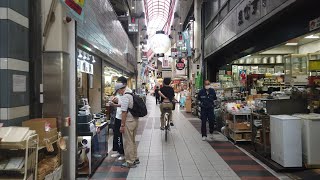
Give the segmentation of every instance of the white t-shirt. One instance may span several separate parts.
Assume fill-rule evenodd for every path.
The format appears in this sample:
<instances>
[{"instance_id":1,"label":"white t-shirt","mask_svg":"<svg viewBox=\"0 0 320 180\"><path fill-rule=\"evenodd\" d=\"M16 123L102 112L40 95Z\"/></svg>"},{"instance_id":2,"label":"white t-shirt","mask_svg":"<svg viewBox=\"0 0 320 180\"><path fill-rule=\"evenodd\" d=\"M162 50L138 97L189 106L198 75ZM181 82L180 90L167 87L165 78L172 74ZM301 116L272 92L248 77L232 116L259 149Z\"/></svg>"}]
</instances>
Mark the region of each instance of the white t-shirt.
<instances>
[{"instance_id":1,"label":"white t-shirt","mask_svg":"<svg viewBox=\"0 0 320 180\"><path fill-rule=\"evenodd\" d=\"M128 111L128 109L133 107L133 96L129 94L123 94L125 95L121 96L121 111ZM133 117L131 113L128 113L127 116L127 120L125 121L134 121L140 119L137 117ZM127 88L125 92L126 93L132 93L132 90L128 88Z\"/></svg>"},{"instance_id":2,"label":"white t-shirt","mask_svg":"<svg viewBox=\"0 0 320 180\"><path fill-rule=\"evenodd\" d=\"M117 107L116 114L116 118L121 120L122 118L122 112L121 107ZM123 96L122 96L118 94L116 96L118 99L118 104L122 105L121 104L123 103L121 103ZM132 90L128 88L126 88L125 93L132 93Z\"/></svg>"}]
</instances>

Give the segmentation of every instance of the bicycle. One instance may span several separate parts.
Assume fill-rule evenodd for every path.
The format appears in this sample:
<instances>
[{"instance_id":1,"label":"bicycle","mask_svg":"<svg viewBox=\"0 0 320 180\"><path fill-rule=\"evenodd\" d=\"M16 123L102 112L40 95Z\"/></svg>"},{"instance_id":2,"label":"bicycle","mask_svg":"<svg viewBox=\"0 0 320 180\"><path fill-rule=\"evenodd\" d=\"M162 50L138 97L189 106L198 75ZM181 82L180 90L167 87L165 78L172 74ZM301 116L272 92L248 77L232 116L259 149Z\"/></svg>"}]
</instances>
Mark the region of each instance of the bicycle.
<instances>
[{"instance_id":1,"label":"bicycle","mask_svg":"<svg viewBox=\"0 0 320 180\"><path fill-rule=\"evenodd\" d=\"M165 141L167 141L168 131L170 131L170 124L169 120L170 122L169 117L170 115L168 111L173 109L169 108L165 108L163 109L165 114L164 115L164 121L165 125L164 129L165 133Z\"/></svg>"},{"instance_id":2,"label":"bicycle","mask_svg":"<svg viewBox=\"0 0 320 180\"><path fill-rule=\"evenodd\" d=\"M165 122L164 126L165 125L164 129L165 133L165 141L167 141L168 135L168 131L170 131L170 125L171 127L170 122L169 116L170 116L169 110L170 111L174 110L174 108L175 107L169 108L168 107L163 109L165 114L164 115L164 124ZM174 105L178 102L175 100L173 100L173 106L176 106Z\"/></svg>"}]
</instances>

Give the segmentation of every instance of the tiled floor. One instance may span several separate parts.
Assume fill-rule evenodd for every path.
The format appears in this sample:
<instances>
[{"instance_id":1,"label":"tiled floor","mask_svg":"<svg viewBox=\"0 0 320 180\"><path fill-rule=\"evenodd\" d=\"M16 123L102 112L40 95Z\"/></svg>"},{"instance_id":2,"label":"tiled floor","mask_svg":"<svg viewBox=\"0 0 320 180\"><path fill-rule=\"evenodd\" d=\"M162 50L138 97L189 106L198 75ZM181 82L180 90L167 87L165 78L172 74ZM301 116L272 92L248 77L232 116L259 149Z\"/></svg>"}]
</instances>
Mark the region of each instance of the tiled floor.
<instances>
[{"instance_id":1,"label":"tiled floor","mask_svg":"<svg viewBox=\"0 0 320 180\"><path fill-rule=\"evenodd\" d=\"M186 116L177 109L174 111L173 118L176 125L171 129L167 143L164 139L164 132L159 130L160 122L159 123L160 112L159 107L155 105L155 101L153 97L148 97L147 105L149 113L148 117L140 120L137 140L139 144L138 149L138 155L140 159L140 163L137 168L128 169L120 167L121 162L117 162L113 159L109 157L104 161L92 178L92 179L107 180L190 180L227 180L250 179L277 179L265 169L228 142L224 142L224 137L217 136L220 142L209 143L201 140L201 136L197 129L198 124L193 123L200 121L192 116Z\"/></svg>"}]
</instances>

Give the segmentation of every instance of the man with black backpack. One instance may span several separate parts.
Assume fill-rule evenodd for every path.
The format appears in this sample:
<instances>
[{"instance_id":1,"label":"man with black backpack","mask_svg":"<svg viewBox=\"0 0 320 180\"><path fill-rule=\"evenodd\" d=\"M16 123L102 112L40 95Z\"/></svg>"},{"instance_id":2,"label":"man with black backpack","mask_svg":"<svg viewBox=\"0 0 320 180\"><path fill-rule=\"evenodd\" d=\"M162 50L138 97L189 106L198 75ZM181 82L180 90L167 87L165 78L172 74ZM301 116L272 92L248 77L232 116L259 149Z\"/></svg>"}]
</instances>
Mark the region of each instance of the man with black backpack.
<instances>
[{"instance_id":1,"label":"man with black backpack","mask_svg":"<svg viewBox=\"0 0 320 180\"><path fill-rule=\"evenodd\" d=\"M117 83L115 86L115 91L121 95L121 106L122 116L121 121L120 132L123 133L124 142L124 146L125 156L126 162L121 165L124 167L132 168L137 166L136 165L140 163L140 162L137 156L137 147L135 139L136 134L137 130L139 117L143 117L148 114L147 113L147 109L143 101L139 96L133 95L131 89L127 88L125 84L121 83Z\"/></svg>"}]
</instances>

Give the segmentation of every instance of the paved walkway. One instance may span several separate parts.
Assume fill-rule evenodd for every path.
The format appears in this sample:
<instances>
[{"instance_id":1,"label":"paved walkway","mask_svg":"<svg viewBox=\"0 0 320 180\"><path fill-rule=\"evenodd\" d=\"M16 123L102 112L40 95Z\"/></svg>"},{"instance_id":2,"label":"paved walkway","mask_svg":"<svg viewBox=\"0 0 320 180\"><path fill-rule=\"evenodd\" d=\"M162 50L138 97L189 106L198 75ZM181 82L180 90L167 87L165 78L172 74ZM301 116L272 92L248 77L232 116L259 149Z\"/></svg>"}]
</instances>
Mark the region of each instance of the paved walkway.
<instances>
[{"instance_id":1,"label":"paved walkway","mask_svg":"<svg viewBox=\"0 0 320 180\"><path fill-rule=\"evenodd\" d=\"M198 131L199 127L199 119L192 117L181 111L177 108L174 112L173 117L175 125L170 131L168 141L164 141L164 132L159 130L160 124L160 112L159 107L155 105L155 99L150 96L147 99L147 105L149 113L148 117L140 119L137 139L138 143L138 154L141 163L135 168L129 169L120 167L121 162L117 162L112 158L108 157L97 170L92 179L107 180L186 180L217 180L262 179L277 179L263 167L241 151L228 142L224 142L224 137L218 136L219 142L209 143L201 140L201 136ZM112 149L112 140L109 144L109 149Z\"/></svg>"}]
</instances>

